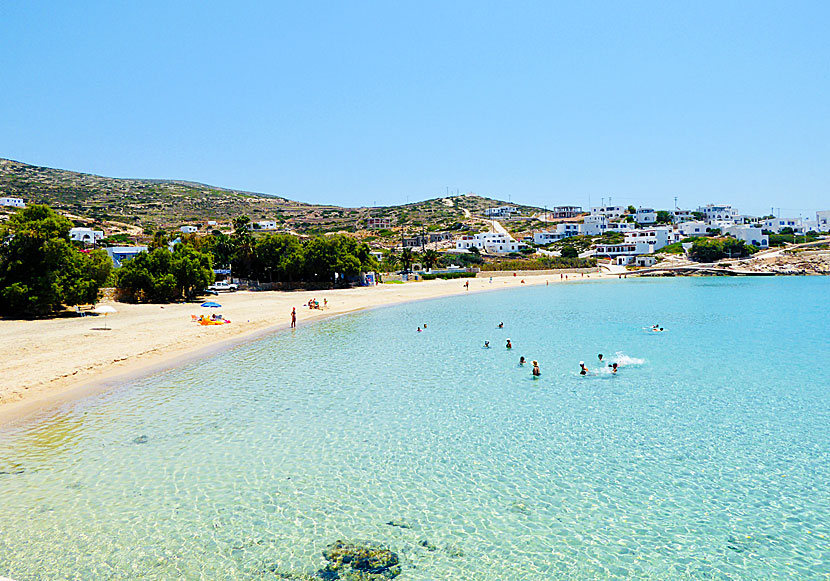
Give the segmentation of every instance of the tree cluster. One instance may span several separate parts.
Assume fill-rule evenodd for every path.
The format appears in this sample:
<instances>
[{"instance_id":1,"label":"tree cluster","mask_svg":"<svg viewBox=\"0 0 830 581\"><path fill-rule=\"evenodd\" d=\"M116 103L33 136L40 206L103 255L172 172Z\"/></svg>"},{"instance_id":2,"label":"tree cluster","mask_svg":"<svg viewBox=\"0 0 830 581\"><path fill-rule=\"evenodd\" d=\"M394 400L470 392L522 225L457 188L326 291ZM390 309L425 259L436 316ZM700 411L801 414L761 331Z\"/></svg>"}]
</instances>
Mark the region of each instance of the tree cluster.
<instances>
[{"instance_id":1,"label":"tree cluster","mask_svg":"<svg viewBox=\"0 0 830 581\"><path fill-rule=\"evenodd\" d=\"M699 262L713 262L727 257L732 258L740 258L748 256L758 251L756 247L745 243L744 241L726 237L728 238L695 238L690 249L689 254L692 259Z\"/></svg>"},{"instance_id":2,"label":"tree cluster","mask_svg":"<svg viewBox=\"0 0 830 581\"><path fill-rule=\"evenodd\" d=\"M194 297L214 281L212 257L208 253L200 251L185 242L176 245L172 253L166 246L160 246L139 254L122 266L117 272L116 285L120 298L127 301L168 302Z\"/></svg>"},{"instance_id":3,"label":"tree cluster","mask_svg":"<svg viewBox=\"0 0 830 581\"><path fill-rule=\"evenodd\" d=\"M14 317L27 317L47 315L72 305L95 303L100 288L107 281L112 269L111 261L104 250L95 250L88 252L75 247L70 240L69 233L72 223L46 205L32 205L13 214L7 222L0 226L0 313Z\"/></svg>"},{"instance_id":4,"label":"tree cluster","mask_svg":"<svg viewBox=\"0 0 830 581\"><path fill-rule=\"evenodd\" d=\"M212 254L214 264L218 267L231 269L235 277L266 282L283 282L288 283L307 282L325 285L334 284L346 277L356 276L361 272L377 270L378 266L367 245L350 236L342 235L321 236L302 241L298 237L288 234L276 233L254 236L248 226L250 222L246 216L234 220L234 231L229 235L216 231L199 241L201 249Z\"/></svg>"}]
</instances>

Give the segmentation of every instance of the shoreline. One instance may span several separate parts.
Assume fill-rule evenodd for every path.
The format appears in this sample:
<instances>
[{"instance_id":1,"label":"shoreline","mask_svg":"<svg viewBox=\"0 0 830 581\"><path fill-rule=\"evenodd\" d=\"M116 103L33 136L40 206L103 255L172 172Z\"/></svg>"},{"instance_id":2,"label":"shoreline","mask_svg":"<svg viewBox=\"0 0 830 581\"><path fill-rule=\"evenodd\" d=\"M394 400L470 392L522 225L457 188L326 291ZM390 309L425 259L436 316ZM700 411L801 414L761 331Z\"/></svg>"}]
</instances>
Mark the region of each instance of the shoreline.
<instances>
[{"instance_id":1,"label":"shoreline","mask_svg":"<svg viewBox=\"0 0 830 581\"><path fill-rule=\"evenodd\" d=\"M227 293L212 298L224 305L219 311L233 323L220 326L200 326L190 321L191 315L205 312L198 303L142 304L112 303L119 312L107 318L108 331L100 330L101 317L80 317L28 321L0 320L0 348L9 353L23 353L0 379L0 429L10 428L63 405L111 390L129 381L151 376L276 333L288 331L291 307L297 307L298 329L320 321L360 311L417 301L540 285L618 279L618 273L604 271L562 280L549 274L494 278L491 284L488 277L415 282L323 291L270 291ZM310 310L304 305L312 298L329 300L327 310ZM470 281L469 292L462 286Z\"/></svg>"}]
</instances>

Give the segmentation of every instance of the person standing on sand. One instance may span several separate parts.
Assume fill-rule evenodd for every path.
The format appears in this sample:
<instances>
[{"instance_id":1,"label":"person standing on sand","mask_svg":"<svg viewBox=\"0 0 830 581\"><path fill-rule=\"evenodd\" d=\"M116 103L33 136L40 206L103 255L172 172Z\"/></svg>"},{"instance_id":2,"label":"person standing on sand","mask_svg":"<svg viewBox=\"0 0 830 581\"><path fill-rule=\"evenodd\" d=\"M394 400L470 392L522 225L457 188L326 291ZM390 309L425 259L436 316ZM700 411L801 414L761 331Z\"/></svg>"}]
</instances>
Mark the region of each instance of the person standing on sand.
<instances>
[{"instance_id":1,"label":"person standing on sand","mask_svg":"<svg viewBox=\"0 0 830 581\"><path fill-rule=\"evenodd\" d=\"M470 290L469 289L469 281L466 281L464 286L466 291Z\"/></svg>"},{"instance_id":2,"label":"person standing on sand","mask_svg":"<svg viewBox=\"0 0 830 581\"><path fill-rule=\"evenodd\" d=\"M294 307L292 308L291 317L291 323L290 327L292 328L296 328L296 308Z\"/></svg>"}]
</instances>

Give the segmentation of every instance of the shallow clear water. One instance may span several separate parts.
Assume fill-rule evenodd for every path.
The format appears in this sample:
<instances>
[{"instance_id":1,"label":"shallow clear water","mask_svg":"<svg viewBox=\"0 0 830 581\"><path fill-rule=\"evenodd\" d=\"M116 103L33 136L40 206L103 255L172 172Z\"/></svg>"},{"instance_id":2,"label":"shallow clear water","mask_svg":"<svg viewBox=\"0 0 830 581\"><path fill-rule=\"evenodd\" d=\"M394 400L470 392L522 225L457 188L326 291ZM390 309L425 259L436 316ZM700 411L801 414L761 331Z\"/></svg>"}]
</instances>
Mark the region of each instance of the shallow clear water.
<instances>
[{"instance_id":1,"label":"shallow clear water","mask_svg":"<svg viewBox=\"0 0 830 581\"><path fill-rule=\"evenodd\" d=\"M830 567L830 278L699 279L611 281L529 288L411 304L342 317L271 337L69 406L0 437L0 574L18 579L275 579L279 573L314 573L324 562L320 551L336 538L385 542L403 557L402 579L699 578L704 579L829 578ZM579 359L596 369L598 353L629 363L616 375L578 376ZM516 363L520 355L540 361L543 375L538 381ZM668 330L661 334L643 330L657 321Z\"/></svg>"}]
</instances>

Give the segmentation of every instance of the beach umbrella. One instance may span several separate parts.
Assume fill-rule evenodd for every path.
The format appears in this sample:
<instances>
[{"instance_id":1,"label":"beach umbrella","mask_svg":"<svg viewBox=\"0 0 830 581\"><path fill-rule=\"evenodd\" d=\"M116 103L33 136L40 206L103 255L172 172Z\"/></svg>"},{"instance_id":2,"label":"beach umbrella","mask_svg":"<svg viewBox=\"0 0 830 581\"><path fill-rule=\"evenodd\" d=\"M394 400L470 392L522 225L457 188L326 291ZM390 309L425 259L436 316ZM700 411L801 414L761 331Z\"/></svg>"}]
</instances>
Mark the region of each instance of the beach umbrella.
<instances>
[{"instance_id":1,"label":"beach umbrella","mask_svg":"<svg viewBox=\"0 0 830 581\"><path fill-rule=\"evenodd\" d=\"M118 311L111 306L107 305L99 305L92 311L99 314L104 314L105 318L105 330L107 327L107 315L111 313L115 313Z\"/></svg>"},{"instance_id":2,"label":"beach umbrella","mask_svg":"<svg viewBox=\"0 0 830 581\"><path fill-rule=\"evenodd\" d=\"M211 308L217 308L221 307L221 306L218 302L209 301L201 304L202 307Z\"/></svg>"}]
</instances>

